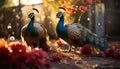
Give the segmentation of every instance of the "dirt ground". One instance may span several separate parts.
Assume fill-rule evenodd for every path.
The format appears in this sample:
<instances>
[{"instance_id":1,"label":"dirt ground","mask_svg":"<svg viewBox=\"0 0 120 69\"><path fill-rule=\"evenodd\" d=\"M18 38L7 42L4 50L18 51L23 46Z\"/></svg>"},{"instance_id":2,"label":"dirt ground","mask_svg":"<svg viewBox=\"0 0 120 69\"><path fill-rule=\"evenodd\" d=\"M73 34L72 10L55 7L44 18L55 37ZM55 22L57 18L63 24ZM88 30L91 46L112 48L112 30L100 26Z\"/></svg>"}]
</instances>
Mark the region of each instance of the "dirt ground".
<instances>
[{"instance_id":1,"label":"dirt ground","mask_svg":"<svg viewBox=\"0 0 120 69\"><path fill-rule=\"evenodd\" d=\"M91 56L93 57L89 56L85 56L81 58L83 59L77 62L78 61L69 60L71 59L67 59L66 58L67 64L63 63L61 63L55 62L57 63L53 62L52 65L54 66L50 69L120 69L120 60L116 60L112 58L108 57L95 57Z\"/></svg>"},{"instance_id":2,"label":"dirt ground","mask_svg":"<svg viewBox=\"0 0 120 69\"><path fill-rule=\"evenodd\" d=\"M120 69L120 60L117 60L110 57L102 57L88 56L82 56L82 60L78 61L75 61L68 58L63 58L61 62L51 62L52 67L50 68L49 69ZM24 68L27 69L47 69L49 68L33 68L32 66L30 67ZM5 67L0 66L0 69L13 69L15 68L10 68L3 66Z\"/></svg>"},{"instance_id":3,"label":"dirt ground","mask_svg":"<svg viewBox=\"0 0 120 69\"><path fill-rule=\"evenodd\" d=\"M51 62L52 66L52 68L50 69L120 69L120 59L116 59L112 57L99 57L95 55L91 55L87 56L83 55L78 55L78 57L82 58L79 60L75 60L68 58L64 57L61 61L62 62ZM115 45L120 48L120 41L111 41L111 44L114 45Z\"/></svg>"}]
</instances>

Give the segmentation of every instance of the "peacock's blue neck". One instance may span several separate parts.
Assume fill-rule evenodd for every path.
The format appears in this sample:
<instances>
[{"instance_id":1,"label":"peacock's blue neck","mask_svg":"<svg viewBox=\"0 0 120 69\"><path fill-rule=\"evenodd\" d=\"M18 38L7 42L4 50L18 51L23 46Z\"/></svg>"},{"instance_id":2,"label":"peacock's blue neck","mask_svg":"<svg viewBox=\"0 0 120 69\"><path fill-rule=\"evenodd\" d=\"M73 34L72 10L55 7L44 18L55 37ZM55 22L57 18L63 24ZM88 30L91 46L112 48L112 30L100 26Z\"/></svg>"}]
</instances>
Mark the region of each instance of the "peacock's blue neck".
<instances>
[{"instance_id":1,"label":"peacock's blue neck","mask_svg":"<svg viewBox=\"0 0 120 69\"><path fill-rule=\"evenodd\" d=\"M35 35L37 35L38 34L35 28L34 27L34 17L32 18L31 19L27 27L27 29L33 33Z\"/></svg>"},{"instance_id":2,"label":"peacock's blue neck","mask_svg":"<svg viewBox=\"0 0 120 69\"><path fill-rule=\"evenodd\" d=\"M28 29L32 29L30 30L34 29L34 17L32 18L31 19L28 25Z\"/></svg>"},{"instance_id":3,"label":"peacock's blue neck","mask_svg":"<svg viewBox=\"0 0 120 69\"><path fill-rule=\"evenodd\" d=\"M59 37L63 38L67 37L67 30L64 24L64 16L62 16L59 21L57 25L57 26L56 30Z\"/></svg>"}]
</instances>

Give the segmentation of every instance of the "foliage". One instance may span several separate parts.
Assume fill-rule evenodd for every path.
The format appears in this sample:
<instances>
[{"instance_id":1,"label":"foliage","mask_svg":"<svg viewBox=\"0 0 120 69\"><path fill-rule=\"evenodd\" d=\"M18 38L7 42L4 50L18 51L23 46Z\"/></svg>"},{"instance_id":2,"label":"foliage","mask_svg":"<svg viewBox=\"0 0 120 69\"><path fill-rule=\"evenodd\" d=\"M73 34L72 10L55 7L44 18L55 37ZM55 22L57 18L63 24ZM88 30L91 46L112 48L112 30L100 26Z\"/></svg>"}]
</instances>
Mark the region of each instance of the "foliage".
<instances>
[{"instance_id":1,"label":"foliage","mask_svg":"<svg viewBox=\"0 0 120 69\"><path fill-rule=\"evenodd\" d=\"M11 1L12 3L12 0L0 0L0 8L6 5L6 4L10 4Z\"/></svg>"},{"instance_id":2,"label":"foliage","mask_svg":"<svg viewBox=\"0 0 120 69\"><path fill-rule=\"evenodd\" d=\"M81 16L81 11L78 9L80 5L84 5L83 4L81 0L68 0L70 1L64 0L54 0L52 1L48 0L44 0L44 4L50 8L51 8L51 12L52 10L51 14L52 16L50 19L55 23L57 23L55 18L52 18L55 17L55 13L56 13L60 10L58 8L61 6L65 8L67 7L68 11L67 11L63 14L65 14L65 23L70 23L68 22L72 23L70 22L78 23L79 16ZM88 14L86 11L85 14L82 15L85 16L81 18L81 22L80 23L86 26L87 26L88 22L88 20L87 22ZM56 27L56 24L55 25Z\"/></svg>"}]
</instances>

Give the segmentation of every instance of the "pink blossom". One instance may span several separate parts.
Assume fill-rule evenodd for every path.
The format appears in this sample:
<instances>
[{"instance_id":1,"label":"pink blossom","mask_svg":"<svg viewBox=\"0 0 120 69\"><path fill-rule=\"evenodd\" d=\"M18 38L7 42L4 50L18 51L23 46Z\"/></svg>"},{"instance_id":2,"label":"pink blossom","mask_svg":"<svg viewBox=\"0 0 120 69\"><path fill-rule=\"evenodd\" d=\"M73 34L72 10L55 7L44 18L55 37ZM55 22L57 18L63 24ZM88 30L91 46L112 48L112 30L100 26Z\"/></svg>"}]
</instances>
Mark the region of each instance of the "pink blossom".
<instances>
[{"instance_id":1,"label":"pink blossom","mask_svg":"<svg viewBox=\"0 0 120 69\"><path fill-rule=\"evenodd\" d=\"M85 12L87 11L87 7L83 5L80 5L79 10L84 13Z\"/></svg>"}]
</instances>

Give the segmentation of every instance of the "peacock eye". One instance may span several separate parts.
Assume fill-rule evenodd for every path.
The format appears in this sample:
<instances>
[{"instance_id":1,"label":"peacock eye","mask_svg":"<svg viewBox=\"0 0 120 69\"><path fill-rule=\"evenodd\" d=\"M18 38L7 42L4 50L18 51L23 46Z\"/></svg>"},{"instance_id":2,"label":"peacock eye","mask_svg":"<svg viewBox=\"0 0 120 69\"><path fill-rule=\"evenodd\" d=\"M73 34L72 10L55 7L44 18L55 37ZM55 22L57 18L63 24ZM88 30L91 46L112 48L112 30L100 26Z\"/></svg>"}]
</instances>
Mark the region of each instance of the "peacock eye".
<instances>
[{"instance_id":1,"label":"peacock eye","mask_svg":"<svg viewBox=\"0 0 120 69\"><path fill-rule=\"evenodd\" d=\"M62 15L63 14L58 14L58 17L61 17Z\"/></svg>"},{"instance_id":2,"label":"peacock eye","mask_svg":"<svg viewBox=\"0 0 120 69\"><path fill-rule=\"evenodd\" d=\"M29 14L29 18L32 18L34 15L35 14L31 13Z\"/></svg>"}]
</instances>

